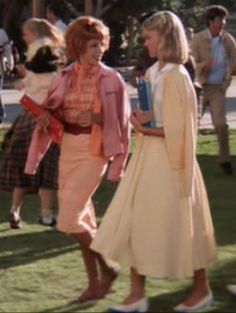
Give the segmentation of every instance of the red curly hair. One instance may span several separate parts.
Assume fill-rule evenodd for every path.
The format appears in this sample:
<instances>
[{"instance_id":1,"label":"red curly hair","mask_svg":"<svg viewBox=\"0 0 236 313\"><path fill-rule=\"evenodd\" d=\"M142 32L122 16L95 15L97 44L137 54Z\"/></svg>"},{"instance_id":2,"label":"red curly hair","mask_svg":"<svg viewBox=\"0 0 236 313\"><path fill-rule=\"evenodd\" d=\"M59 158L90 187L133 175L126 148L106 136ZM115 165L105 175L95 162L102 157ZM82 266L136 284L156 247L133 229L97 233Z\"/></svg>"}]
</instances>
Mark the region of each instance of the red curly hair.
<instances>
[{"instance_id":1,"label":"red curly hair","mask_svg":"<svg viewBox=\"0 0 236 313\"><path fill-rule=\"evenodd\" d=\"M100 20L89 16L84 16L78 18L71 23L68 28L65 37L66 43L66 47L68 58L72 60L77 60L80 55L86 52L86 45L88 41L92 39L96 39L100 41L104 44L106 50L109 48L110 36L109 28Z\"/></svg>"}]
</instances>

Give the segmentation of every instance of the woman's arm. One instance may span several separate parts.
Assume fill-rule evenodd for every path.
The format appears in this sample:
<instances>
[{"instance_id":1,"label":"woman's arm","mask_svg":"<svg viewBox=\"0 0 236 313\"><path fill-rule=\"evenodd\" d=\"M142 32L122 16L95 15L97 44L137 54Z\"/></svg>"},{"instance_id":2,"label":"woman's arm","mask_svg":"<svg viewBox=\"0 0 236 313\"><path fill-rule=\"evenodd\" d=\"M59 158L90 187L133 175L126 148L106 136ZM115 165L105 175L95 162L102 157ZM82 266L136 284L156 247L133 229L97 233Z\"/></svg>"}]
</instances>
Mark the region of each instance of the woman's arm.
<instances>
[{"instance_id":1,"label":"woman's arm","mask_svg":"<svg viewBox=\"0 0 236 313\"><path fill-rule=\"evenodd\" d=\"M22 64L18 64L17 66L16 64L16 69L20 77L23 78L26 76L27 71L24 65Z\"/></svg>"},{"instance_id":2,"label":"woman's arm","mask_svg":"<svg viewBox=\"0 0 236 313\"><path fill-rule=\"evenodd\" d=\"M140 132L144 134L144 135L155 136L164 138L165 136L164 132L164 128L162 127L158 128L154 128L142 127Z\"/></svg>"},{"instance_id":3,"label":"woman's arm","mask_svg":"<svg viewBox=\"0 0 236 313\"><path fill-rule=\"evenodd\" d=\"M145 135L160 137L164 138L165 136L164 132L164 128L160 127L161 128L150 128L143 126L143 125L137 117L135 113L134 112L131 116L130 120L132 124L138 132L140 132L144 134Z\"/></svg>"},{"instance_id":4,"label":"woman's arm","mask_svg":"<svg viewBox=\"0 0 236 313\"><path fill-rule=\"evenodd\" d=\"M24 80L21 79L21 80L16 81L14 84L14 88L20 91L24 89L25 87Z\"/></svg>"}]
</instances>

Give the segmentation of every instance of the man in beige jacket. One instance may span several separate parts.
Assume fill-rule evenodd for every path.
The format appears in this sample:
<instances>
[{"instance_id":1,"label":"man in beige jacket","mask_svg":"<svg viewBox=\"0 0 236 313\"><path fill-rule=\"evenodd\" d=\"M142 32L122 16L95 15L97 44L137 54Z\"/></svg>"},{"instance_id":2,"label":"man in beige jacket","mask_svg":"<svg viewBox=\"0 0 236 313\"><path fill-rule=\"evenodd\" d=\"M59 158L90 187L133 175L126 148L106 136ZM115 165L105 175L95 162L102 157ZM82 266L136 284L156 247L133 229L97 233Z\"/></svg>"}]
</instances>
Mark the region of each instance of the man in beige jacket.
<instances>
[{"instance_id":1,"label":"man in beige jacket","mask_svg":"<svg viewBox=\"0 0 236 313\"><path fill-rule=\"evenodd\" d=\"M225 174L232 175L233 171L232 165L230 161L229 140L228 127L226 119L225 95L233 74L236 73L236 43L233 37L228 33L223 30L226 23L228 12L224 7L217 5L212 5L207 10L205 16L207 28L194 36L192 43L192 53L195 59L198 80L202 84L203 90L203 113L206 106L209 106L213 124L218 138L219 148L219 162Z\"/></svg>"}]
</instances>

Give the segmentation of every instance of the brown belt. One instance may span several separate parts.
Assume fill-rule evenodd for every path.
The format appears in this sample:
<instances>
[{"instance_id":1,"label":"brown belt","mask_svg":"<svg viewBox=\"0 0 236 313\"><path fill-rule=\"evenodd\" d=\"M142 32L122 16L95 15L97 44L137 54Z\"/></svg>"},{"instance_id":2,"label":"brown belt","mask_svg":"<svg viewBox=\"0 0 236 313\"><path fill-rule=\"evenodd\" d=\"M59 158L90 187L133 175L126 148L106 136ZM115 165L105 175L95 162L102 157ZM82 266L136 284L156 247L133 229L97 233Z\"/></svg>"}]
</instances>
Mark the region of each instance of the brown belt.
<instances>
[{"instance_id":1,"label":"brown belt","mask_svg":"<svg viewBox=\"0 0 236 313\"><path fill-rule=\"evenodd\" d=\"M92 130L92 126L86 127L82 127L78 124L76 124L64 123L64 131L67 133L75 135L84 134L91 134Z\"/></svg>"}]
</instances>

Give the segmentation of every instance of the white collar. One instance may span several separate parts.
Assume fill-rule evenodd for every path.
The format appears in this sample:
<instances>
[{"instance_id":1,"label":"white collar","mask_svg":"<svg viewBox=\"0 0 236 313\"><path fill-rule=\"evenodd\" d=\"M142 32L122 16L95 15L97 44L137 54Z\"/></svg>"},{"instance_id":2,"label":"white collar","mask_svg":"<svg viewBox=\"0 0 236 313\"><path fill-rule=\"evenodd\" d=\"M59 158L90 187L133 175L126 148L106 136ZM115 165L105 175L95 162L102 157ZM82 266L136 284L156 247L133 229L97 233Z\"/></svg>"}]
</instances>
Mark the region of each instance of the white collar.
<instances>
[{"instance_id":1,"label":"white collar","mask_svg":"<svg viewBox=\"0 0 236 313\"><path fill-rule=\"evenodd\" d=\"M217 39L215 38L220 39L222 36L223 31L221 31L219 35L214 37L212 35L209 28L206 30L208 31L208 35L210 39Z\"/></svg>"},{"instance_id":2,"label":"white collar","mask_svg":"<svg viewBox=\"0 0 236 313\"><path fill-rule=\"evenodd\" d=\"M157 67L159 73L166 73L173 69L176 64L172 63L166 63L164 67L160 70L159 69L159 62L156 63Z\"/></svg>"}]
</instances>

